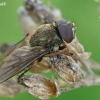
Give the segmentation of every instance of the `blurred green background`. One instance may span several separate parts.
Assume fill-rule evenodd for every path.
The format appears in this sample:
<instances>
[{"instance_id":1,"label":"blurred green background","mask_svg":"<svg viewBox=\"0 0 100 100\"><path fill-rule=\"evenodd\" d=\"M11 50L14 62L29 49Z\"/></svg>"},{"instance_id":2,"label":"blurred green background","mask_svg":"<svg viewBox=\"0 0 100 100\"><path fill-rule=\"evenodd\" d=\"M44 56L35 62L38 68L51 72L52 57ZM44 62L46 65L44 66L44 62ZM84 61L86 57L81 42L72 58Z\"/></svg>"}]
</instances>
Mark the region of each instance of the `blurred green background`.
<instances>
[{"instance_id":1,"label":"blurred green background","mask_svg":"<svg viewBox=\"0 0 100 100\"><path fill-rule=\"evenodd\" d=\"M56 7L60 9L64 18L73 22L77 25L77 36L80 41L84 46L86 51L92 52L92 59L96 60L96 61L100 62L100 19L99 17L100 15L97 10L98 4L92 0L42 0L43 2L48 3L48 1L50 2ZM6 2L7 5L5 6L0 6L0 44L4 43L5 42L11 43L15 43L22 39L23 37L22 31L20 27L17 14L17 10L20 5L22 5L23 1L24 0L0 0L0 4L2 2ZM94 87L82 88L71 91L63 93L57 98L51 98L50 100L88 100L100 100L100 86L92 86ZM16 97L12 98L0 97L0 100L11 100L9 99L16 100L37 100L33 96L27 93L22 93L24 94L18 94Z\"/></svg>"}]
</instances>

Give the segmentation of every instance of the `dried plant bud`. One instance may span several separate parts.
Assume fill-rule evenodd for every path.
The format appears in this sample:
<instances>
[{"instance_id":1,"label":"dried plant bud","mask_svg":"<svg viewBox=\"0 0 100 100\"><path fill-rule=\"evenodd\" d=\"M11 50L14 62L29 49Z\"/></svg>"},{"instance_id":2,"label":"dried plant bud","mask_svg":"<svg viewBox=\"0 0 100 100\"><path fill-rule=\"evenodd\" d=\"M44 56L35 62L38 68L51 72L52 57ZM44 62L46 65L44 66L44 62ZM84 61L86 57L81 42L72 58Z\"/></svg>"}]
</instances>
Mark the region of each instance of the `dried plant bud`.
<instances>
[{"instance_id":1,"label":"dried plant bud","mask_svg":"<svg viewBox=\"0 0 100 100\"><path fill-rule=\"evenodd\" d=\"M83 76L83 74L80 68L79 69L79 65L69 56L67 56L63 54L58 54L60 55L52 56L51 58L51 62L52 68L61 78L62 79L67 82L78 82Z\"/></svg>"},{"instance_id":2,"label":"dried plant bud","mask_svg":"<svg viewBox=\"0 0 100 100\"><path fill-rule=\"evenodd\" d=\"M50 7L50 12L55 20L60 20L62 19L62 15L60 10L54 7ZM56 18L57 18L58 19L56 19Z\"/></svg>"},{"instance_id":3,"label":"dried plant bud","mask_svg":"<svg viewBox=\"0 0 100 100\"><path fill-rule=\"evenodd\" d=\"M74 40L70 43L70 47L71 46L79 53L83 53L84 52L84 48L80 43L76 37L75 39L72 39Z\"/></svg>"},{"instance_id":4,"label":"dried plant bud","mask_svg":"<svg viewBox=\"0 0 100 100\"><path fill-rule=\"evenodd\" d=\"M85 53L78 55L85 60L89 59L91 55L91 52L83 52Z\"/></svg>"},{"instance_id":5,"label":"dried plant bud","mask_svg":"<svg viewBox=\"0 0 100 100\"><path fill-rule=\"evenodd\" d=\"M25 8L24 7L20 7L17 12L18 14L19 20L22 30L25 36L27 33L32 34L33 34L35 29L36 29L38 25L37 26L37 22L36 24L28 14Z\"/></svg>"},{"instance_id":6,"label":"dried plant bud","mask_svg":"<svg viewBox=\"0 0 100 100\"><path fill-rule=\"evenodd\" d=\"M55 81L53 82L46 77L43 76L39 74L32 74L34 75L25 76L21 77L19 81L20 81L20 83L26 87L29 93L38 98L43 99L48 99L52 96L58 96L60 94L58 85L57 80L53 80Z\"/></svg>"},{"instance_id":7,"label":"dried plant bud","mask_svg":"<svg viewBox=\"0 0 100 100\"><path fill-rule=\"evenodd\" d=\"M39 24L50 23L51 23L56 20L62 19L61 17L61 13L59 9L52 7L53 6L48 7L41 2L42 1L36 0L24 0L24 5L20 7L19 8L17 12L18 14L20 24L24 34L26 35L28 33L33 34L35 29L37 28Z\"/></svg>"},{"instance_id":8,"label":"dried plant bud","mask_svg":"<svg viewBox=\"0 0 100 100\"><path fill-rule=\"evenodd\" d=\"M73 53L77 53L81 58L85 60L89 58L91 55L91 53L89 52L84 52L84 48L82 44L79 42L77 38L76 38L69 44L67 44L67 46L69 50L69 52L73 54L72 56L76 59L78 58L74 56L76 55ZM74 51L75 52L72 51L73 49Z\"/></svg>"},{"instance_id":9,"label":"dried plant bud","mask_svg":"<svg viewBox=\"0 0 100 100\"><path fill-rule=\"evenodd\" d=\"M54 21L57 20L61 19L61 13L59 9L52 7L48 7L41 2L42 1L36 0L25 0L24 3L24 7L27 11L29 15L33 20L34 21L39 24L47 23L51 23L54 19Z\"/></svg>"},{"instance_id":10,"label":"dried plant bud","mask_svg":"<svg viewBox=\"0 0 100 100\"><path fill-rule=\"evenodd\" d=\"M47 57L43 57L41 61L37 63L31 65L32 67L30 71L36 73L49 72L51 69L50 63Z\"/></svg>"},{"instance_id":11,"label":"dried plant bud","mask_svg":"<svg viewBox=\"0 0 100 100\"><path fill-rule=\"evenodd\" d=\"M13 97L17 94L20 93L21 90L16 80L12 79L9 80L1 84L0 85L0 95L3 96L9 97Z\"/></svg>"},{"instance_id":12,"label":"dried plant bud","mask_svg":"<svg viewBox=\"0 0 100 100\"><path fill-rule=\"evenodd\" d=\"M24 0L24 5L27 10L33 10L35 7L36 5L34 4L38 2L35 0ZM41 2L38 3L41 4Z\"/></svg>"},{"instance_id":13,"label":"dried plant bud","mask_svg":"<svg viewBox=\"0 0 100 100\"><path fill-rule=\"evenodd\" d=\"M0 48L0 52L3 53L4 53L14 45L10 43L11 44L5 43L1 45Z\"/></svg>"}]
</instances>

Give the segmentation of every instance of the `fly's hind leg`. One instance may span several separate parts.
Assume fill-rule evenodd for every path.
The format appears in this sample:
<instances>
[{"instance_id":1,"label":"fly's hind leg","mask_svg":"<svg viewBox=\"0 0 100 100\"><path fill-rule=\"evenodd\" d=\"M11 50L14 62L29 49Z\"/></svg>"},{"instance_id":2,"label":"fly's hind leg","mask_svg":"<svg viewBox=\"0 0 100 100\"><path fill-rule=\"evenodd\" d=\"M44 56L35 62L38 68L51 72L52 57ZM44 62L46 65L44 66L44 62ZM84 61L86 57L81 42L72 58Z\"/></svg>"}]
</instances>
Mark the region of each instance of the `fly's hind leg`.
<instances>
[{"instance_id":1,"label":"fly's hind leg","mask_svg":"<svg viewBox=\"0 0 100 100\"><path fill-rule=\"evenodd\" d=\"M31 67L27 67L29 68L26 68L22 74L18 76L17 80L18 84L22 85L23 86L27 87L24 83L25 78L24 77L25 75L24 74L31 69Z\"/></svg>"},{"instance_id":2,"label":"fly's hind leg","mask_svg":"<svg viewBox=\"0 0 100 100\"><path fill-rule=\"evenodd\" d=\"M23 83L25 79L24 76L26 75L23 75L33 67L31 66L30 66L26 68L25 69L21 74L21 75L18 76L17 80L18 84L22 85L23 86L28 87ZM38 60L32 63L35 64L37 61L38 63Z\"/></svg>"}]
</instances>

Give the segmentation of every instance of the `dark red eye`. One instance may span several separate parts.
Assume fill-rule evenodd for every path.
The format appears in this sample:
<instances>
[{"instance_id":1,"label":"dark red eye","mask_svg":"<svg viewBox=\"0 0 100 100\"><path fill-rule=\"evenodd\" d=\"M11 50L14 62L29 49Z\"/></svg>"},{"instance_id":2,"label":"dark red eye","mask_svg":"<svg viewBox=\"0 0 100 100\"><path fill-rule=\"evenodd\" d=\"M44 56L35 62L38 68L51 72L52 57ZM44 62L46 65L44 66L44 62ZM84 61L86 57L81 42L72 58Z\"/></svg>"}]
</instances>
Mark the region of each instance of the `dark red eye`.
<instances>
[{"instance_id":1,"label":"dark red eye","mask_svg":"<svg viewBox=\"0 0 100 100\"><path fill-rule=\"evenodd\" d=\"M74 32L73 27L74 29L73 24L69 23L65 22L67 21L61 20L61 21L57 21L56 23L57 25L57 29L59 37L65 41L65 42L70 43L74 38Z\"/></svg>"}]
</instances>

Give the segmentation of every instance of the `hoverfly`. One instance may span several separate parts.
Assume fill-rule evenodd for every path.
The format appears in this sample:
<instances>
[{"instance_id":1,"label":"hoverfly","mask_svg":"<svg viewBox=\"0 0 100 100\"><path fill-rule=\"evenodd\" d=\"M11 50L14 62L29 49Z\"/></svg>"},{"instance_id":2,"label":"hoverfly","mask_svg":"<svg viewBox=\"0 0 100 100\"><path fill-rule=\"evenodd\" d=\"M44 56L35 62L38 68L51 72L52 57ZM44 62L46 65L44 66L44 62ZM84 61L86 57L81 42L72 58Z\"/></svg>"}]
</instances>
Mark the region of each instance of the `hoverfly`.
<instances>
[{"instance_id":1,"label":"hoverfly","mask_svg":"<svg viewBox=\"0 0 100 100\"><path fill-rule=\"evenodd\" d=\"M22 40L15 45L0 58L0 83L1 83L7 80L12 77L21 72L25 73L26 72L32 67L29 66L37 61L38 62L41 58L47 54L49 54L58 51L62 44L64 44L64 42L69 43L74 39L75 31L73 30L74 26L73 25L75 24L62 20L49 24L44 24L40 26L37 30L35 30L34 34L28 35Z\"/></svg>"}]
</instances>

